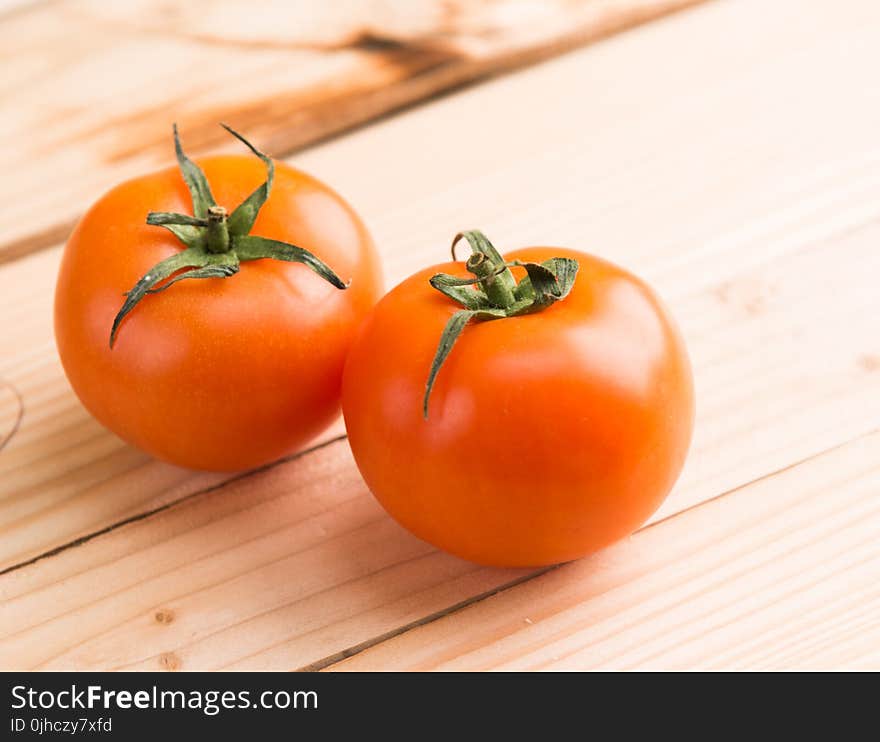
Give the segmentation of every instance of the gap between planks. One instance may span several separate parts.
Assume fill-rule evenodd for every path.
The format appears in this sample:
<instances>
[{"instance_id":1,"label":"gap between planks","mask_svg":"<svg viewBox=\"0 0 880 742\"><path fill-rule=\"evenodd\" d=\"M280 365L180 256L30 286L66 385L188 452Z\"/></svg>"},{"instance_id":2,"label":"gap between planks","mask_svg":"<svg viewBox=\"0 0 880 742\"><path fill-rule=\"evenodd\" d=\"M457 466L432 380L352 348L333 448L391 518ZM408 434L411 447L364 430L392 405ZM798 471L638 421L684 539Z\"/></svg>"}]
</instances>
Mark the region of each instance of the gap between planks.
<instances>
[{"instance_id":1,"label":"gap between planks","mask_svg":"<svg viewBox=\"0 0 880 742\"><path fill-rule=\"evenodd\" d=\"M83 545L96 538L107 534L117 529L157 515L173 507L180 505L200 496L207 495L228 485L260 474L273 468L296 460L332 444L347 440L347 435L339 435L262 466L233 475L223 481L185 495L176 500L153 509L144 511L114 523L104 528L86 534L74 540L64 543L45 552L36 555L24 561L8 566L0 571L0 577L14 571L34 564L44 559L58 555L70 549Z\"/></svg>"},{"instance_id":2,"label":"gap between planks","mask_svg":"<svg viewBox=\"0 0 880 742\"><path fill-rule=\"evenodd\" d=\"M446 618L488 599L504 593L555 570L565 567L573 562L558 564L536 570L529 574L481 594L472 597L406 625L301 667L296 671L307 672L340 669L346 668L346 661L383 643L432 623ZM738 486L645 525L635 531L631 538L651 528L661 526L676 518L686 517L692 510L707 506L719 499L728 496L734 496L739 492L763 481L769 480L816 459L848 446L866 437L876 435L878 431L873 431L836 445Z\"/></svg>"},{"instance_id":3,"label":"gap between planks","mask_svg":"<svg viewBox=\"0 0 880 742\"><path fill-rule=\"evenodd\" d=\"M867 592L880 565L880 513L875 506L880 489L880 431L875 431L786 467L640 530L631 537L590 558L566 564L446 612L342 656L305 668L344 671L667 669L878 669L880 662L880 591ZM812 624L802 616L811 605L822 605ZM853 605L843 605L834 598L845 595ZM800 612L800 620L784 621ZM850 613L860 618L853 627ZM850 533L858 527L860 540Z\"/></svg>"}]
</instances>

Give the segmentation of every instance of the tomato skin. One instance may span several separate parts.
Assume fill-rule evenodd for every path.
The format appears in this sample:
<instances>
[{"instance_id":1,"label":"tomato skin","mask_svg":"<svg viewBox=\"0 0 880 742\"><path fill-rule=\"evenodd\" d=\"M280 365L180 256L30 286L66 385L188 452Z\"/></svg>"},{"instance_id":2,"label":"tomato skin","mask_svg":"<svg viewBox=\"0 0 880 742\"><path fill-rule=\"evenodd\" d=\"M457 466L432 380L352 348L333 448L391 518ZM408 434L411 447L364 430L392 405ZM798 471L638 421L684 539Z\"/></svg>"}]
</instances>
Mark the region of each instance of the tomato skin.
<instances>
[{"instance_id":1,"label":"tomato skin","mask_svg":"<svg viewBox=\"0 0 880 742\"><path fill-rule=\"evenodd\" d=\"M381 276L373 243L363 223L341 197L319 181L284 164L276 163L275 184L253 227L252 234L301 245L329 264L351 287L339 291L303 265L267 259L242 263L240 273L225 279L183 280L163 292L145 297L123 321L112 351L109 345L110 328L127 291L158 262L185 247L167 230L143 223L149 211L192 213L191 199L178 169L171 168L123 183L105 194L79 222L65 248L56 288L54 333L65 372L82 403L100 422L128 442L158 458L190 468L231 472L260 465L298 449L337 417L344 358L359 323L381 294ZM265 180L265 166L253 156L220 156L199 160L218 203L232 210Z\"/></svg>"},{"instance_id":2,"label":"tomato skin","mask_svg":"<svg viewBox=\"0 0 880 742\"><path fill-rule=\"evenodd\" d=\"M556 248L530 248L506 254L507 260L542 261L554 257L574 257L581 265L570 296L540 313L467 325L440 371L430 398L429 419L422 418L422 400L428 371L445 323L460 307L428 285L433 273L468 276L461 262L434 266L405 280L381 300L365 321L350 351L343 378L343 411L354 458L370 490L397 521L420 538L467 560L495 566L538 566L570 560L595 551L632 532L656 510L678 477L691 439L694 411L692 376L686 349L673 321L653 291L638 278L609 263L580 252Z\"/></svg>"}]
</instances>

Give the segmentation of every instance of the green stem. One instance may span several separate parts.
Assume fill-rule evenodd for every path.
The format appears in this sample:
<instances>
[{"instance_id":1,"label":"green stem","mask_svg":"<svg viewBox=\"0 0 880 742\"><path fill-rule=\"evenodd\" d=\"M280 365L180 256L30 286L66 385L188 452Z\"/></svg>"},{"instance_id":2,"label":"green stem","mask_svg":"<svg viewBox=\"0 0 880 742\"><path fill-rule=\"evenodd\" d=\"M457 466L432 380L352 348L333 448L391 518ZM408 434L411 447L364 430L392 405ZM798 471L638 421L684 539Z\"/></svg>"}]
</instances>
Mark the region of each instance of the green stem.
<instances>
[{"instance_id":1,"label":"green stem","mask_svg":"<svg viewBox=\"0 0 880 742\"><path fill-rule=\"evenodd\" d=\"M466 266L477 278L479 283L492 305L505 309L513 305L516 300L514 293L509 282L505 280L505 273L510 274L509 270L503 263L496 265L485 253L475 252L467 259Z\"/></svg>"},{"instance_id":2,"label":"green stem","mask_svg":"<svg viewBox=\"0 0 880 742\"><path fill-rule=\"evenodd\" d=\"M237 273L241 262L262 259L270 259L304 264L338 289L345 289L349 286L314 254L302 247L250 234L260 210L269 198L274 178L274 165L271 159L257 149L238 133L224 125L229 132L247 146L266 166L266 180L229 214L224 207L217 205L206 177L200 167L184 154L175 124L174 129L175 151L182 176L192 199L193 215L151 211L147 217L147 224L163 227L175 235L186 248L153 266L126 295L125 301L114 319L110 332L110 346L113 347L121 321L148 295L163 291L180 281L192 279L227 278Z\"/></svg>"},{"instance_id":3,"label":"green stem","mask_svg":"<svg viewBox=\"0 0 880 742\"><path fill-rule=\"evenodd\" d=\"M209 252L217 254L228 252L230 248L230 240L227 222L228 212L223 206L212 206L208 208L207 217L208 223L205 235L205 249Z\"/></svg>"},{"instance_id":4,"label":"green stem","mask_svg":"<svg viewBox=\"0 0 880 742\"><path fill-rule=\"evenodd\" d=\"M428 374L423 402L423 414L427 420L429 399L437 376L448 355L468 324L472 322L500 320L541 312L553 304L566 299L573 287L578 270L578 260L567 257L554 257L540 263L516 260L508 263L481 231L471 230L456 234L452 244L452 253L455 260L455 248L460 239L466 239L472 251L465 266L476 278L472 279L446 274L436 274L429 279L430 286L464 308L450 316L444 328ZM527 274L517 283L509 268L511 265L524 268ZM475 283L479 284L479 289L468 288Z\"/></svg>"}]
</instances>

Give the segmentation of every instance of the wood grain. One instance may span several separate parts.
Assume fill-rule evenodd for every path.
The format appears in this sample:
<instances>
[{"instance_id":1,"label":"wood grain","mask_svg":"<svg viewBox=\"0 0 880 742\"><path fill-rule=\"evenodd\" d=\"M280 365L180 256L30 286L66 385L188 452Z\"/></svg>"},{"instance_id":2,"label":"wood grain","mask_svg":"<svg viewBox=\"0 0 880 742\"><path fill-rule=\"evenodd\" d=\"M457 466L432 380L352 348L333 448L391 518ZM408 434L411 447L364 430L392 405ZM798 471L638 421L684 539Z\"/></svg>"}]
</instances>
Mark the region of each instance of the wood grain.
<instances>
[{"instance_id":1,"label":"wood grain","mask_svg":"<svg viewBox=\"0 0 880 742\"><path fill-rule=\"evenodd\" d=\"M0 118L0 170L11 174L0 187L0 262L64 239L75 218L110 185L168 161L170 121L180 122L190 152L199 153L231 145L217 123L223 120L245 132L260 146L279 155L462 83L525 64L697 2L693 0L553 0L536 4L509 0L475 3L441 0L388 0L353 3L261 3L259 12L242 0L195 4L175 0L157 5L147 0L108 3L97 0L69 0L24 7L0 19L0 93L16 104L4 106Z\"/></svg>"},{"instance_id":2,"label":"wood grain","mask_svg":"<svg viewBox=\"0 0 880 742\"><path fill-rule=\"evenodd\" d=\"M275 652L268 666L289 668L292 654L306 661L334 652L352 633L367 637L390 628L409 615L417 617L518 575L482 569L438 554L394 525L365 491L343 442L329 445L297 463L288 463L165 511L163 516L132 524L56 557L5 575L2 589L0 666L85 667L211 668L246 658L273 643L296 639L296 648ZM143 642L131 643L132 631L142 633Z\"/></svg>"},{"instance_id":3,"label":"wood grain","mask_svg":"<svg viewBox=\"0 0 880 742\"><path fill-rule=\"evenodd\" d=\"M592 558L571 563L444 618L398 636L330 668L337 670L431 670L738 669L880 669L880 468L880 433L874 433L763 479L648 528Z\"/></svg>"},{"instance_id":4,"label":"wood grain","mask_svg":"<svg viewBox=\"0 0 880 742\"><path fill-rule=\"evenodd\" d=\"M391 282L444 253L452 230L479 224L505 249L530 243L567 244L592 250L636 270L657 285L680 321L693 355L698 387L698 432L685 474L657 518L665 518L875 430L880 419L880 307L876 290L880 233L880 94L873 77L880 53L872 38L873 2L813 3L742 1L710 5L395 117L304 153L295 162L338 185L364 214L378 240ZM99 667L288 669L322 665L528 576L480 569L437 553L393 526L366 493L342 441L229 484L148 462L90 422L67 389L52 347L50 293L58 252L56 247L0 267L0 376L20 391L26 407L21 427L0 455L0 548L9 572L0 577L0 667ZM663 75L645 77L645 61L663 59ZM797 498L799 479L779 496ZM532 102L532 115L522 115L522 100ZM55 555L15 567L60 547Z\"/></svg>"},{"instance_id":5,"label":"wood grain","mask_svg":"<svg viewBox=\"0 0 880 742\"><path fill-rule=\"evenodd\" d=\"M789 6L764 16L768 26L746 51L726 30L748 22L750 3L712 5L415 110L303 154L294 162L338 185L367 219L382 253L389 284L429 262L443 258L451 231L466 225L480 225L504 248L540 242L579 246L625 264L655 283L682 323L697 364L701 421L696 435L716 449L693 457L687 474L720 491L859 434L876 421L871 369L878 352L871 327L878 316L868 272L843 260L809 263L812 246L859 238L871 260L871 226L880 216L880 100L871 72L878 56L865 22L877 6L852 2L845 17L819 4L792 26ZM0 456L0 565L5 568L218 483L220 477L188 473L147 459L99 427L79 405L62 376L51 334L51 296L59 250L55 248L0 267L0 377L18 388L27 409L20 430ZM750 271L777 257L800 252L809 278L802 286L779 268L770 275ZM703 386L723 385L727 401L715 412L704 407ZM662 79L645 79L641 59L668 58ZM543 114L521 118L515 128L505 125L527 96ZM682 45L705 58L698 69L674 51ZM847 136L832 136L841 119L833 110L847 110ZM765 115L780 89L787 90L784 104ZM578 99L558 93L577 84L584 92ZM774 29L785 27L788 44L780 46ZM706 37L717 38L712 55L704 55ZM779 383L787 388L783 399L773 398Z\"/></svg>"},{"instance_id":6,"label":"wood grain","mask_svg":"<svg viewBox=\"0 0 880 742\"><path fill-rule=\"evenodd\" d=\"M299 458L232 482L0 577L0 667L51 669L119 668L254 669L289 669L317 665L395 630L520 579L528 573L481 569L439 553L402 531L380 510L361 482L343 440ZM880 267L880 225L871 225L847 237L779 258L725 286L724 292L786 280L785 290L750 323L739 315L748 309L711 289L691 298L690 323L704 323L702 331L690 333L699 384L698 436L687 472L654 520L686 509L840 440L850 438L880 421L880 374L859 366L864 348L877 341L864 314L878 303L871 278ZM842 296L820 316L810 304L821 286ZM737 355L737 338L754 341L760 335L767 352ZM809 344L814 353L799 357L789 335ZM861 285L851 266L863 267ZM797 383L815 376L814 386ZM173 614L175 621L154 619Z\"/></svg>"}]
</instances>

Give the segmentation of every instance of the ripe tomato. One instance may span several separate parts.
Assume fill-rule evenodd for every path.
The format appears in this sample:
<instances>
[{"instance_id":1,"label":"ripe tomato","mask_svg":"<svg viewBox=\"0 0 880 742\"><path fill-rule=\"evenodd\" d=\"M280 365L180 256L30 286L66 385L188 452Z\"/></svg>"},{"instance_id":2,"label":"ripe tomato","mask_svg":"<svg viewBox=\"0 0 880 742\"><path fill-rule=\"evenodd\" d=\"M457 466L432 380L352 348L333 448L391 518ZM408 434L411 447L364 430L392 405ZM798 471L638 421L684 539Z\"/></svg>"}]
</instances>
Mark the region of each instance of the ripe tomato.
<instances>
[{"instance_id":1,"label":"ripe tomato","mask_svg":"<svg viewBox=\"0 0 880 742\"><path fill-rule=\"evenodd\" d=\"M337 417L344 359L357 325L381 293L379 268L371 238L353 209L326 185L296 169L277 162L271 194L258 210L251 234L302 246L329 265L350 287L342 291L302 264L269 259L242 258L236 275L179 281L159 293L149 294L141 281L160 261L182 253L185 245L166 229L143 223L148 212L190 212L190 194L179 170L171 168L125 182L101 197L81 220L66 245L56 286L55 319L57 346L69 380L85 407L103 424L130 443L159 458L186 467L211 470L238 470L263 464L297 449ZM248 156L215 156L199 161L217 204L235 208L266 181L269 160ZM111 327L125 297L133 286L145 295L120 323L112 349L109 342ZM229 271L238 269L237 257Z\"/></svg>"},{"instance_id":2,"label":"ripe tomato","mask_svg":"<svg viewBox=\"0 0 880 742\"><path fill-rule=\"evenodd\" d=\"M580 265L569 295L541 311L489 321L474 321L465 326L436 376L426 418L423 409L426 382L443 328L460 307L430 286L429 277L439 272L463 278L469 274L461 263L441 264L408 278L385 296L368 316L350 351L343 378L343 410L353 455L368 486L388 512L415 535L455 555L487 565L532 566L563 562L593 552L632 532L656 510L678 477L690 442L694 410L691 369L684 344L669 314L653 291L637 277L601 259L573 250L539 247L512 252L506 259L532 263L567 257Z\"/></svg>"}]
</instances>

